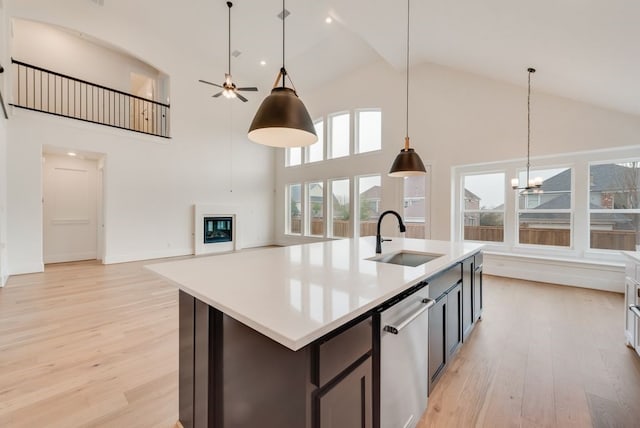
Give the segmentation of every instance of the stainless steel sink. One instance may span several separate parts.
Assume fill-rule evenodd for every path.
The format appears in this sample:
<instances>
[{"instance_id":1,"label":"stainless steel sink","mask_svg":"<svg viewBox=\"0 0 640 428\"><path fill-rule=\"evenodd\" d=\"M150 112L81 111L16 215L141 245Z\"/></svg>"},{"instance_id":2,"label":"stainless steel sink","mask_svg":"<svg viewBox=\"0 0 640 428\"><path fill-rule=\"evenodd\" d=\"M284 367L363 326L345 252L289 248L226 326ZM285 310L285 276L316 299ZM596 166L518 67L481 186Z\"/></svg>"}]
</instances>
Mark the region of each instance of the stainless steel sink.
<instances>
[{"instance_id":1,"label":"stainless steel sink","mask_svg":"<svg viewBox=\"0 0 640 428\"><path fill-rule=\"evenodd\" d=\"M443 254L438 254L404 251L403 251L391 253L376 256L366 259L382 263L388 263L406 266L416 267L443 256Z\"/></svg>"}]
</instances>

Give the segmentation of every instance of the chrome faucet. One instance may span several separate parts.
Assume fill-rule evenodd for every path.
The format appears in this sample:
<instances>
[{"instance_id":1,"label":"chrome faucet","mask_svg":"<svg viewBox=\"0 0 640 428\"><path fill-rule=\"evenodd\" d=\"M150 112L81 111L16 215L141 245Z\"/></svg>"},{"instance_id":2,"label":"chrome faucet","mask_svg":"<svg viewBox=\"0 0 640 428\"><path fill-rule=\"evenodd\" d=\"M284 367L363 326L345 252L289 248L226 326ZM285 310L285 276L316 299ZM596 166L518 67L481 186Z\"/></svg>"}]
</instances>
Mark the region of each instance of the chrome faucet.
<instances>
[{"instance_id":1,"label":"chrome faucet","mask_svg":"<svg viewBox=\"0 0 640 428\"><path fill-rule=\"evenodd\" d=\"M387 210L382 213L379 217L377 224L376 243L376 253L381 255L382 251L381 246L382 242L387 241L391 241L391 239L382 239L380 230L382 220L386 214L391 214L395 215L398 220L399 224L399 229L402 234L407 230L400 215L395 211L391 210Z\"/></svg>"}]
</instances>

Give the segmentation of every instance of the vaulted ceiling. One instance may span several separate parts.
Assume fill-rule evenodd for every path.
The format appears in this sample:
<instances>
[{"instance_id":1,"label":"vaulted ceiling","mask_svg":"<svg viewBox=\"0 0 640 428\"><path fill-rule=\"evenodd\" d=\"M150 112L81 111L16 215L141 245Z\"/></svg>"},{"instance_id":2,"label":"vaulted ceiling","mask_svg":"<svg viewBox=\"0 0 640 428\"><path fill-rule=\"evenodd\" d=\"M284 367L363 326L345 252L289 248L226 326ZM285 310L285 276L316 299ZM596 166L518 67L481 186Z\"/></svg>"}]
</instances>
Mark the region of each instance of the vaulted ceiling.
<instances>
[{"instance_id":1,"label":"vaulted ceiling","mask_svg":"<svg viewBox=\"0 0 640 428\"><path fill-rule=\"evenodd\" d=\"M525 86L528 65L537 68L534 83L535 89L629 113L640 114L640 24L640 2L627 0L454 0L413 0L411 4L411 64L430 62ZM321 85L355 68L382 59L399 70L404 70L406 41L406 0L287 0L286 7L292 14L287 18L286 37L287 66L297 87ZM232 67L236 73L270 87L281 62L281 22L277 17L283 3L272 0L235 0L232 12L232 49L243 52L238 58L232 58ZM216 0L200 3L200 11L212 25L203 30L203 38L199 43L222 65L226 66L226 1ZM334 18L331 24L324 22L327 16ZM268 65L259 66L261 59Z\"/></svg>"}]
</instances>

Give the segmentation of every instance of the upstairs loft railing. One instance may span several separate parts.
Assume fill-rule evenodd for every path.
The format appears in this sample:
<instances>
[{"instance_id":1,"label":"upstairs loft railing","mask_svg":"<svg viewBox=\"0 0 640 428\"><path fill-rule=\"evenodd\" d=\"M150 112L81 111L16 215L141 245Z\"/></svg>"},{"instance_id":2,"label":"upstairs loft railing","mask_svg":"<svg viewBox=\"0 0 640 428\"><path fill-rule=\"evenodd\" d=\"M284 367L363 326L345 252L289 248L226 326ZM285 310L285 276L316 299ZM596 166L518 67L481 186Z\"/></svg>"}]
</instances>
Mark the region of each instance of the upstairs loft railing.
<instances>
[{"instance_id":1,"label":"upstairs loft railing","mask_svg":"<svg viewBox=\"0 0 640 428\"><path fill-rule=\"evenodd\" d=\"M170 106L130 94L12 59L14 89L12 106L21 108L108 126L161 137L169 138L169 120Z\"/></svg>"}]
</instances>

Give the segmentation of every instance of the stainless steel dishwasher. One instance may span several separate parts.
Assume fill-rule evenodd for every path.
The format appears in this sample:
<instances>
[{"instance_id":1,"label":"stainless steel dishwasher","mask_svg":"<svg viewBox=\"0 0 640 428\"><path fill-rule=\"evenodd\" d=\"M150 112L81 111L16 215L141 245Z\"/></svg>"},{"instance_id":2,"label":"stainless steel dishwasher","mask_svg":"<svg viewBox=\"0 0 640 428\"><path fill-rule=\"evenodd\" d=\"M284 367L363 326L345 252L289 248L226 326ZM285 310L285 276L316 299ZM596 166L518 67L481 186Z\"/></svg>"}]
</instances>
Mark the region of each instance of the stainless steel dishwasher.
<instances>
[{"instance_id":1,"label":"stainless steel dishwasher","mask_svg":"<svg viewBox=\"0 0 640 428\"><path fill-rule=\"evenodd\" d=\"M434 304L434 300L428 298L428 287L426 282L421 282L388 304L386 309L381 312L380 398L380 428L412 428L416 426L427 406L428 390L428 309Z\"/></svg>"}]
</instances>

